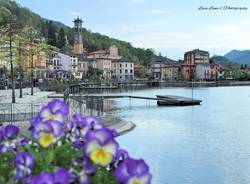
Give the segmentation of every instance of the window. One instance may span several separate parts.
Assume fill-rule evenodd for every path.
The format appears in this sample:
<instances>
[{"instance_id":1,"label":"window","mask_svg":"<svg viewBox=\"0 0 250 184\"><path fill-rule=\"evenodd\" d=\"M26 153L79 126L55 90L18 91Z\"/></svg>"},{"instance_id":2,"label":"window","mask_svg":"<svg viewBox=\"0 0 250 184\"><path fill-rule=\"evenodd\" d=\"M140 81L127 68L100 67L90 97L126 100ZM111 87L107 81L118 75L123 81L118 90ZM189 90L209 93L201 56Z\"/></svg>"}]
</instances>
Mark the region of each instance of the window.
<instances>
[{"instance_id":1,"label":"window","mask_svg":"<svg viewBox=\"0 0 250 184\"><path fill-rule=\"evenodd\" d=\"M122 73L122 70L120 68L120 73Z\"/></svg>"},{"instance_id":2,"label":"window","mask_svg":"<svg viewBox=\"0 0 250 184\"><path fill-rule=\"evenodd\" d=\"M131 63L131 69L133 67Z\"/></svg>"},{"instance_id":3,"label":"window","mask_svg":"<svg viewBox=\"0 0 250 184\"><path fill-rule=\"evenodd\" d=\"M127 67L127 63L126 62L125 67Z\"/></svg>"},{"instance_id":4,"label":"window","mask_svg":"<svg viewBox=\"0 0 250 184\"><path fill-rule=\"evenodd\" d=\"M125 73L128 73L128 71L129 70L125 69Z\"/></svg>"},{"instance_id":5,"label":"window","mask_svg":"<svg viewBox=\"0 0 250 184\"><path fill-rule=\"evenodd\" d=\"M120 64L120 67L122 67L122 64Z\"/></svg>"},{"instance_id":6,"label":"window","mask_svg":"<svg viewBox=\"0 0 250 184\"><path fill-rule=\"evenodd\" d=\"M116 67L116 64L114 64L114 67Z\"/></svg>"},{"instance_id":7,"label":"window","mask_svg":"<svg viewBox=\"0 0 250 184\"><path fill-rule=\"evenodd\" d=\"M131 68L130 73L133 73L133 70Z\"/></svg>"}]
</instances>

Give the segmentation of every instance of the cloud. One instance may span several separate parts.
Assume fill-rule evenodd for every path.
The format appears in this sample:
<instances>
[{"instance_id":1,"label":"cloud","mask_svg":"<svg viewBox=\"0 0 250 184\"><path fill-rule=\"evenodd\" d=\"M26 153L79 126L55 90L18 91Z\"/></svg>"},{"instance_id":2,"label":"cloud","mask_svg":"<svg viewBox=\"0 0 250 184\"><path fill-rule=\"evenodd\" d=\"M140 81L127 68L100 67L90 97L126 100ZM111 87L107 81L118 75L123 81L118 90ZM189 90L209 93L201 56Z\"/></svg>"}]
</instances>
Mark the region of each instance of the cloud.
<instances>
[{"instance_id":1,"label":"cloud","mask_svg":"<svg viewBox=\"0 0 250 184\"><path fill-rule=\"evenodd\" d=\"M228 35L228 34L232 35L237 34L241 31L240 27L232 25L225 25L221 26L217 26L211 27L209 28L211 32L215 33L216 34Z\"/></svg>"},{"instance_id":2,"label":"cloud","mask_svg":"<svg viewBox=\"0 0 250 184\"><path fill-rule=\"evenodd\" d=\"M250 21L246 19L241 21L229 24L223 24L211 25L207 24L203 26L198 25L196 26L186 28L188 29L177 30L170 27L166 30L164 26L168 24L166 20L149 21L147 22L133 23L113 26L111 30L110 26L105 28L105 32L110 36L114 36L117 38L125 40L129 42L133 45L137 47L148 48L152 48L157 51L161 51L163 54L167 52L169 57L172 53L176 53L175 58L182 58L184 52L192 49L199 48L204 50L208 50L211 54L223 54L231 50L236 49L244 50L246 49L250 49L250 38L249 34L250 26Z\"/></svg>"},{"instance_id":3,"label":"cloud","mask_svg":"<svg viewBox=\"0 0 250 184\"><path fill-rule=\"evenodd\" d=\"M75 17L80 16L80 13L76 11L70 11L72 12L68 12L68 15L74 16Z\"/></svg>"},{"instance_id":4,"label":"cloud","mask_svg":"<svg viewBox=\"0 0 250 184\"><path fill-rule=\"evenodd\" d=\"M166 12L162 10L152 9L154 10L149 10L145 12L148 14L162 14L166 13Z\"/></svg>"}]
</instances>

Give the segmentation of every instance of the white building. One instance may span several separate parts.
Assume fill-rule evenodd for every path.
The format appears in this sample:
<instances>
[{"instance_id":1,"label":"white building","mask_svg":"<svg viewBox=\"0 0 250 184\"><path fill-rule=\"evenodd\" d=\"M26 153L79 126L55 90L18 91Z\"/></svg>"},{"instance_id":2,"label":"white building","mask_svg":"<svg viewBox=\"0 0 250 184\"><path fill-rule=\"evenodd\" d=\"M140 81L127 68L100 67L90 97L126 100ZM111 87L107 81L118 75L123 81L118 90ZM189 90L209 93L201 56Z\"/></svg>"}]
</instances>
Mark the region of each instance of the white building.
<instances>
[{"instance_id":1,"label":"white building","mask_svg":"<svg viewBox=\"0 0 250 184\"><path fill-rule=\"evenodd\" d=\"M133 80L134 78L134 63L124 59L119 59L117 60L113 60L112 63L112 78L120 80Z\"/></svg>"},{"instance_id":2,"label":"white building","mask_svg":"<svg viewBox=\"0 0 250 184\"><path fill-rule=\"evenodd\" d=\"M70 70L73 76L76 78L80 79L81 77L79 72L78 71L78 57L76 55L72 55L70 58L70 62L71 68Z\"/></svg>"},{"instance_id":3,"label":"white building","mask_svg":"<svg viewBox=\"0 0 250 184\"><path fill-rule=\"evenodd\" d=\"M71 57L68 55L62 53L56 52L58 53L55 53L52 60L53 62L52 70L54 71L59 70L67 71L71 71Z\"/></svg>"},{"instance_id":4,"label":"white building","mask_svg":"<svg viewBox=\"0 0 250 184\"><path fill-rule=\"evenodd\" d=\"M211 77L211 64L207 63L205 65L205 63L203 64L197 64L196 66L195 75L195 79L199 80L203 80L210 79Z\"/></svg>"}]
</instances>

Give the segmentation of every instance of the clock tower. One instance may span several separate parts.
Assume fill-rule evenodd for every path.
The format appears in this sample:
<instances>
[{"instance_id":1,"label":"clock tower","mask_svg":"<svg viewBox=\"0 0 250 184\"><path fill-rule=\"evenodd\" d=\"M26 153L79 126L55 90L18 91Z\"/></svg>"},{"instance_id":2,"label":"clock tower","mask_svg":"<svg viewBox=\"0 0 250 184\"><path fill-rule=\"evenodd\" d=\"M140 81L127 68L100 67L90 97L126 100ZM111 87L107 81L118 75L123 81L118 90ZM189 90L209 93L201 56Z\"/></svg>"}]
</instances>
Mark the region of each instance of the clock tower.
<instances>
[{"instance_id":1,"label":"clock tower","mask_svg":"<svg viewBox=\"0 0 250 184\"><path fill-rule=\"evenodd\" d=\"M82 34L81 29L82 31L82 25L83 21L80 19L78 18L73 21L74 23L74 44L73 53L76 54L83 54L84 51L83 46Z\"/></svg>"}]
</instances>

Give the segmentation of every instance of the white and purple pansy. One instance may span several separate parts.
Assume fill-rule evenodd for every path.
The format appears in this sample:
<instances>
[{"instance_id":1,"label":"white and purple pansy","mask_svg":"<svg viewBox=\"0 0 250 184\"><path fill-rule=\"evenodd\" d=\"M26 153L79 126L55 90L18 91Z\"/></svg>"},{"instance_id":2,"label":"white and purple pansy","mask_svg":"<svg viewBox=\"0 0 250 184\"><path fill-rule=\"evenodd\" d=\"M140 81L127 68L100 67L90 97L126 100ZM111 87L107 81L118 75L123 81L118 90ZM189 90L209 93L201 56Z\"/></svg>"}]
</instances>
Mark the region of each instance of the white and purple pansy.
<instances>
[{"instance_id":1,"label":"white and purple pansy","mask_svg":"<svg viewBox=\"0 0 250 184\"><path fill-rule=\"evenodd\" d=\"M69 121L66 123L65 130L65 137L69 140L73 142L77 141L81 136L81 133L80 128L77 124L72 122L73 121Z\"/></svg>"},{"instance_id":2,"label":"white and purple pansy","mask_svg":"<svg viewBox=\"0 0 250 184\"><path fill-rule=\"evenodd\" d=\"M152 175L150 174L148 165L142 159L136 160L131 158L127 158L117 167L114 173L114 175L119 182L126 184L150 184L151 182Z\"/></svg>"},{"instance_id":3,"label":"white and purple pansy","mask_svg":"<svg viewBox=\"0 0 250 184\"><path fill-rule=\"evenodd\" d=\"M52 121L59 121L59 122L63 123L65 119L68 115L69 113L69 109L67 104L62 101L55 99L54 99L47 105L43 107L38 115L37 119L44 122L45 121L51 120Z\"/></svg>"},{"instance_id":4,"label":"white and purple pansy","mask_svg":"<svg viewBox=\"0 0 250 184\"><path fill-rule=\"evenodd\" d=\"M0 153L3 153L11 151L16 151L18 146L18 137L20 133L20 129L17 126L13 125L8 125L1 129L0 134Z\"/></svg>"},{"instance_id":5,"label":"white and purple pansy","mask_svg":"<svg viewBox=\"0 0 250 184\"><path fill-rule=\"evenodd\" d=\"M86 154L94 163L98 165L105 166L109 165L114 159L116 156L117 151L118 147L118 143L114 140L114 137L112 131L106 128L102 128L97 130L89 131L86 136L86 142L84 148Z\"/></svg>"},{"instance_id":6,"label":"white and purple pansy","mask_svg":"<svg viewBox=\"0 0 250 184\"><path fill-rule=\"evenodd\" d=\"M38 122L34 123L32 131L31 131L33 139L34 139L39 142L39 144L43 147L47 147L53 144L64 135L64 133L63 124L57 121L48 121L44 122Z\"/></svg>"},{"instance_id":7,"label":"white and purple pansy","mask_svg":"<svg viewBox=\"0 0 250 184\"><path fill-rule=\"evenodd\" d=\"M76 124L77 124L77 126L80 130L81 136L84 137L85 137L88 132L88 131L93 130L101 129L105 126L104 125L101 119L96 117L88 116L85 117L78 114L74 114L72 117L72 122Z\"/></svg>"},{"instance_id":8,"label":"white and purple pansy","mask_svg":"<svg viewBox=\"0 0 250 184\"><path fill-rule=\"evenodd\" d=\"M22 151L24 152L17 153L14 160L15 166L16 166L14 174L16 180L19 181L19 182L24 180L31 175L33 167L34 167L35 163L35 159L32 154L31 154L28 152Z\"/></svg>"}]
</instances>

